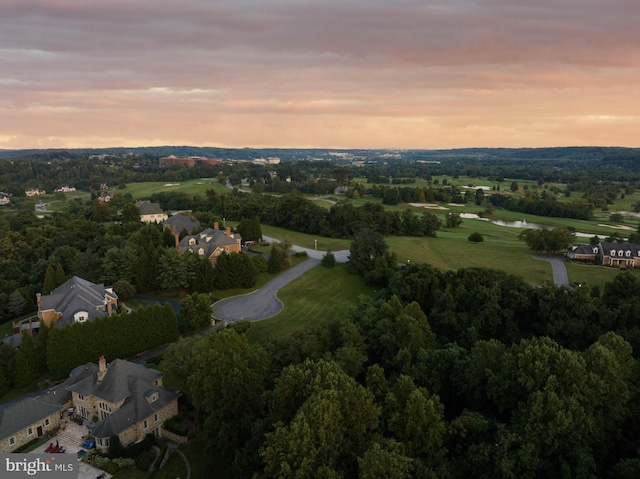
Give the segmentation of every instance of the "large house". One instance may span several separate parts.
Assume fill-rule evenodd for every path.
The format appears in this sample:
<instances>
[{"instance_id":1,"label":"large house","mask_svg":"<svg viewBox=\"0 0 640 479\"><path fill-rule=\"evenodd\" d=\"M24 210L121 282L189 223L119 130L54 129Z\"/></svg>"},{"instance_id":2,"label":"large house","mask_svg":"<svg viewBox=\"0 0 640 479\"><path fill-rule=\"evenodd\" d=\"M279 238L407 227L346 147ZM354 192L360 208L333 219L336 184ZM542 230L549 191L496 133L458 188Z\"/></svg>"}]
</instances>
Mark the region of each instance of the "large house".
<instances>
[{"instance_id":1,"label":"large house","mask_svg":"<svg viewBox=\"0 0 640 479\"><path fill-rule=\"evenodd\" d=\"M70 379L74 380L66 389L71 392L71 399L75 414L95 423L90 432L95 437L97 448L105 450L110 446L110 438L117 435L124 446L140 441L149 433L160 437L164 422L178 413L177 401L181 393L163 387L162 381L163 373L128 361L117 359L107 366L105 358L101 357L98 364L90 363L72 370Z\"/></svg>"},{"instance_id":2,"label":"large house","mask_svg":"<svg viewBox=\"0 0 640 479\"><path fill-rule=\"evenodd\" d=\"M58 326L91 320L105 315L109 315L117 310L117 303L118 297L111 287L106 287L102 284L95 284L75 276L47 295L37 294L38 314L39 319L49 326L54 322Z\"/></svg>"},{"instance_id":3,"label":"large house","mask_svg":"<svg viewBox=\"0 0 640 479\"><path fill-rule=\"evenodd\" d=\"M593 245L581 244L570 247L566 254L568 258L573 260L600 263L604 265L620 267L636 267L640 266L640 245L632 243L602 242L597 245Z\"/></svg>"},{"instance_id":4,"label":"large house","mask_svg":"<svg viewBox=\"0 0 640 479\"><path fill-rule=\"evenodd\" d=\"M231 227L226 227L225 231L219 230L217 221L212 228L208 228L195 235L186 236L178 243L178 248L180 252L190 251L202 258L207 258L214 263L222 252L231 253L239 253L241 250L241 238L239 234L231 234Z\"/></svg>"},{"instance_id":5,"label":"large house","mask_svg":"<svg viewBox=\"0 0 640 479\"><path fill-rule=\"evenodd\" d=\"M0 403L0 453L9 453L56 428L69 419L68 412L73 411L74 416L84 418L91 428L90 433L95 439L97 447L104 451L110 446L110 439L116 435L124 446L139 442L148 434L162 436L164 422L177 414L180 393L164 387L162 383L163 373L125 360L116 359L108 365L102 356L97 364L91 363L75 368L67 380L36 397L22 400L4 407ZM84 438L78 438L79 444Z\"/></svg>"},{"instance_id":6,"label":"large house","mask_svg":"<svg viewBox=\"0 0 640 479\"><path fill-rule=\"evenodd\" d=\"M163 222L163 226L171 231L173 235L179 235L183 230L189 233L199 230L201 226L199 221L196 220L185 214L178 213L171 216Z\"/></svg>"},{"instance_id":7,"label":"large house","mask_svg":"<svg viewBox=\"0 0 640 479\"><path fill-rule=\"evenodd\" d=\"M0 192L0 205L5 205L10 203L10 197L12 196L10 193Z\"/></svg>"},{"instance_id":8,"label":"large house","mask_svg":"<svg viewBox=\"0 0 640 479\"><path fill-rule=\"evenodd\" d=\"M32 197L36 196L45 195L46 191L44 189L34 188L29 188L25 190L25 195L28 197Z\"/></svg>"},{"instance_id":9,"label":"large house","mask_svg":"<svg viewBox=\"0 0 640 479\"><path fill-rule=\"evenodd\" d=\"M168 218L167 214L163 211L158 203L153 203L147 200L140 200L136 201L135 205L140 211L140 221L145 223L149 223L153 222L157 223L161 223Z\"/></svg>"}]
</instances>

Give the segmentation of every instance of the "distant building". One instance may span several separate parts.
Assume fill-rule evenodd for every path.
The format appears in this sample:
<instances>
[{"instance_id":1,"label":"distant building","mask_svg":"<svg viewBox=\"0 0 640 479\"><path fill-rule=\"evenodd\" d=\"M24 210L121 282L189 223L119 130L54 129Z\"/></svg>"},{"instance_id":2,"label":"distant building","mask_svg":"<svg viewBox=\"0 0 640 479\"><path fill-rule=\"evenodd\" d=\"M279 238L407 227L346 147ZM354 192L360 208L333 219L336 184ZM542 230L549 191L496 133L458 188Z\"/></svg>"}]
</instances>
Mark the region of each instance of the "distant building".
<instances>
[{"instance_id":1,"label":"distant building","mask_svg":"<svg viewBox=\"0 0 640 479\"><path fill-rule=\"evenodd\" d=\"M149 223L153 222L157 223L161 223L168 218L167 214L163 211L158 203L153 203L147 200L140 200L136 201L135 205L140 211L140 221L145 223Z\"/></svg>"},{"instance_id":2,"label":"distant building","mask_svg":"<svg viewBox=\"0 0 640 479\"><path fill-rule=\"evenodd\" d=\"M27 197L31 197L45 195L46 191L42 189L36 188L30 188L25 190L25 194Z\"/></svg>"},{"instance_id":3,"label":"distant building","mask_svg":"<svg viewBox=\"0 0 640 479\"><path fill-rule=\"evenodd\" d=\"M12 195L8 193L2 192L0 192L0 205L6 205L10 203L10 198Z\"/></svg>"},{"instance_id":4,"label":"distant building","mask_svg":"<svg viewBox=\"0 0 640 479\"><path fill-rule=\"evenodd\" d=\"M582 261L596 263L596 262L606 266L612 266L626 268L634 268L640 266L640 245L632 243L601 242L597 245L589 245L583 244L571 246L566 253L567 258L577 261Z\"/></svg>"},{"instance_id":5,"label":"distant building","mask_svg":"<svg viewBox=\"0 0 640 479\"><path fill-rule=\"evenodd\" d=\"M76 191L76 187L64 184L62 185L61 185L54 190L54 192L60 192L65 193L74 192Z\"/></svg>"}]
</instances>

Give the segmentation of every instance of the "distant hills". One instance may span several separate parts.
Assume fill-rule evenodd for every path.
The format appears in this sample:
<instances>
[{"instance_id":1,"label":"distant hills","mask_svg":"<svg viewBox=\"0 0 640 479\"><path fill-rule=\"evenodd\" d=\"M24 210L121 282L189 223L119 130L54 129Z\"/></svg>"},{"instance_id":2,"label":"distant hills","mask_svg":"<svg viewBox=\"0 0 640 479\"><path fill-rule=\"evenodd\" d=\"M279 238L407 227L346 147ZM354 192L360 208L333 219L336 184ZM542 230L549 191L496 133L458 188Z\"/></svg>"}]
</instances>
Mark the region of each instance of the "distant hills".
<instances>
[{"instance_id":1,"label":"distant hills","mask_svg":"<svg viewBox=\"0 0 640 479\"><path fill-rule=\"evenodd\" d=\"M435 159L458 158L493 159L552 160L597 160L609 157L624 158L630 160L640 160L640 148L604 147L564 147L542 148L470 148L427 150L337 149L320 148L316 149L292 148L228 148L185 146L128 147L63 149L30 149L14 150L0 149L0 158L12 159L20 157L49 155L53 157L76 156L91 154L104 154L121 156L131 153L137 156L165 156L174 155L179 157L192 156L244 160L266 157L278 157L285 161L294 161L335 156L344 154L365 159L370 158L392 157L408 159Z\"/></svg>"}]
</instances>

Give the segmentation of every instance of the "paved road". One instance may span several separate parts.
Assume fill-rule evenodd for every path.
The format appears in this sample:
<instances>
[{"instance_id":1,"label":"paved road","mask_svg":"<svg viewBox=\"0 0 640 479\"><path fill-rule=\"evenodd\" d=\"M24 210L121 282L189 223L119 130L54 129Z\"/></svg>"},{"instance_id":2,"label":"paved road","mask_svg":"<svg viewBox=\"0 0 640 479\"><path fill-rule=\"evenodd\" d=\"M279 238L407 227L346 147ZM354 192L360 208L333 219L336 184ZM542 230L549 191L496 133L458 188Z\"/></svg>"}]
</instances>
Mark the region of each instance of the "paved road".
<instances>
[{"instance_id":1,"label":"paved road","mask_svg":"<svg viewBox=\"0 0 640 479\"><path fill-rule=\"evenodd\" d=\"M269 318L280 312L283 308L283 304L276 296L277 291L302 274L320 263L326 252L293 245L291 251L298 252L305 251L310 259L282 273L259 289L249 294L224 299L213 304L212 309L214 318L229 322L235 322L245 320L254 321ZM337 262L348 262L349 250L333 252ZM279 240L264 235L265 240L273 242Z\"/></svg>"},{"instance_id":2,"label":"paved road","mask_svg":"<svg viewBox=\"0 0 640 479\"><path fill-rule=\"evenodd\" d=\"M536 255L532 255L532 259L546 261L550 263L552 267L553 276L554 284L557 286L569 286L568 274L566 268L564 264L564 256L552 256Z\"/></svg>"},{"instance_id":3,"label":"paved road","mask_svg":"<svg viewBox=\"0 0 640 479\"><path fill-rule=\"evenodd\" d=\"M230 297L214 303L212 307L213 315L216 319L231 322L235 322L245 320L253 321L268 318L278 313L283 309L283 305L276 295L277 291L294 279L300 276L307 271L320 263L319 259L310 258L294 267L287 270L279 275L259 289L251 293L245 295Z\"/></svg>"}]
</instances>

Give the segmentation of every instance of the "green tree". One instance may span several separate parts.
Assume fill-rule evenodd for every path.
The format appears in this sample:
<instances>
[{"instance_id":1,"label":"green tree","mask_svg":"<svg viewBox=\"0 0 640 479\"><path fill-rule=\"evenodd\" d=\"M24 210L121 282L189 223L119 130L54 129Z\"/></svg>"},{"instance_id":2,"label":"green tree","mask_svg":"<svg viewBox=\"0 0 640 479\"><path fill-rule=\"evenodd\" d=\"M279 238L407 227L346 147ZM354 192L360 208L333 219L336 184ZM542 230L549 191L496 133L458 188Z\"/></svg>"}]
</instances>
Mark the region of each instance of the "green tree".
<instances>
[{"instance_id":1,"label":"green tree","mask_svg":"<svg viewBox=\"0 0 640 479\"><path fill-rule=\"evenodd\" d=\"M336 265L336 260L335 255L330 251L332 250L327 250L327 251L323 256L321 260L321 265L327 267L332 267Z\"/></svg>"},{"instance_id":2,"label":"green tree","mask_svg":"<svg viewBox=\"0 0 640 479\"><path fill-rule=\"evenodd\" d=\"M51 264L49 264L46 270L42 290L42 294L48 294L52 292L57 286L55 274L55 270Z\"/></svg>"},{"instance_id":3,"label":"green tree","mask_svg":"<svg viewBox=\"0 0 640 479\"><path fill-rule=\"evenodd\" d=\"M165 248L160 252L159 263L160 287L168 291L175 291L188 288L190 283L190 276L195 273L186 270L185 263L182 259L180 253L174 248Z\"/></svg>"},{"instance_id":4,"label":"green tree","mask_svg":"<svg viewBox=\"0 0 640 479\"><path fill-rule=\"evenodd\" d=\"M482 234L478 232L474 232L470 234L468 238L468 241L476 243L479 243L484 241L484 238Z\"/></svg>"},{"instance_id":5,"label":"green tree","mask_svg":"<svg viewBox=\"0 0 640 479\"><path fill-rule=\"evenodd\" d=\"M448 228L452 228L459 227L462 222L462 220L459 213L448 213L446 216L446 227Z\"/></svg>"},{"instance_id":6,"label":"green tree","mask_svg":"<svg viewBox=\"0 0 640 479\"><path fill-rule=\"evenodd\" d=\"M14 316L19 317L22 313L26 304L26 300L22 294L19 290L15 290L9 295L8 304L8 309Z\"/></svg>"},{"instance_id":7,"label":"green tree","mask_svg":"<svg viewBox=\"0 0 640 479\"><path fill-rule=\"evenodd\" d=\"M183 298L180 302L180 313L178 318L181 328L181 332L188 331L193 331L211 325L212 312L211 309L211 302L207 294L201 294L196 292Z\"/></svg>"}]
</instances>

